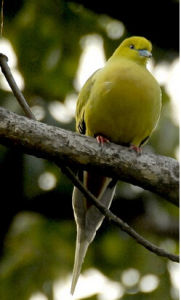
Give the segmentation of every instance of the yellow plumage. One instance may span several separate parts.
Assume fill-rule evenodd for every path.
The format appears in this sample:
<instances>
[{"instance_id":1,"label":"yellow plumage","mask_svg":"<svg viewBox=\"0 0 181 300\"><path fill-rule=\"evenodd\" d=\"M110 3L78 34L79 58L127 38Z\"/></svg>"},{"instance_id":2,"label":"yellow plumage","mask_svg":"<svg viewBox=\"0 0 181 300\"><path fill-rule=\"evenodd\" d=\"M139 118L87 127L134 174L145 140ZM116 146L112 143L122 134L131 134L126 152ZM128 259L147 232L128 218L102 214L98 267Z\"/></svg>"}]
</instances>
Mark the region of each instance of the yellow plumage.
<instances>
[{"instance_id":1,"label":"yellow plumage","mask_svg":"<svg viewBox=\"0 0 181 300\"><path fill-rule=\"evenodd\" d=\"M134 146L136 150L146 142L157 124L160 115L161 105L161 91L157 82L151 74L146 68L146 62L151 55L152 45L148 40L142 37L131 37L123 41L113 54L104 67L93 74L85 84L80 92L78 99L76 113L76 129L81 133L95 137L100 136L119 144L127 146ZM85 205L86 198L74 187L73 200L73 205L75 218L77 225L77 234L76 251L71 292L73 293L81 270L81 266L88 247L94 238L97 230L103 221L103 217L93 205ZM116 182L110 178L106 178L85 172L79 172L79 177L87 188L107 207L111 206L111 202L114 195Z\"/></svg>"}]
</instances>

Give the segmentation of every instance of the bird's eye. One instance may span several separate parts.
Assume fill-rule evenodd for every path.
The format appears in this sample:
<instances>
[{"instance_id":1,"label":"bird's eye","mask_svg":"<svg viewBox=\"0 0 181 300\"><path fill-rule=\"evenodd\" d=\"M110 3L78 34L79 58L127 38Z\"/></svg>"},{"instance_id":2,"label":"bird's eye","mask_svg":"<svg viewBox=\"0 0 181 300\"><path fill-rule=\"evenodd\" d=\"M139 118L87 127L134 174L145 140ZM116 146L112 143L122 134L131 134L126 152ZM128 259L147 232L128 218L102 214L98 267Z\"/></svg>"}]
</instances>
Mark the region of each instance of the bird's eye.
<instances>
[{"instance_id":1,"label":"bird's eye","mask_svg":"<svg viewBox=\"0 0 181 300\"><path fill-rule=\"evenodd\" d=\"M134 49L134 45L132 43L129 47L130 49Z\"/></svg>"}]
</instances>

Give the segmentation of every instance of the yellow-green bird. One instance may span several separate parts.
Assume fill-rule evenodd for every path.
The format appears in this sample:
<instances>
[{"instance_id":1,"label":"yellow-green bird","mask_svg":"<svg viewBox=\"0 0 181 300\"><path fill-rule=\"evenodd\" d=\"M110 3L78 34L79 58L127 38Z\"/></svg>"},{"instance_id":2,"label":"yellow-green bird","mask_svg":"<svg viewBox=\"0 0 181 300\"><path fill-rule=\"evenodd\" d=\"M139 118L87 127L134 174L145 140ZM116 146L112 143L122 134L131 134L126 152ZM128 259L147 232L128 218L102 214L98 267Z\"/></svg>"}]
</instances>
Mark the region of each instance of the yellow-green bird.
<instances>
[{"instance_id":1,"label":"yellow-green bird","mask_svg":"<svg viewBox=\"0 0 181 300\"><path fill-rule=\"evenodd\" d=\"M124 40L109 59L104 67L95 72L87 81L81 90L78 99L76 111L76 129L82 134L95 137L100 144L109 141L122 145L131 147L140 153L141 147L149 138L156 126L159 119L161 108L161 91L157 82L150 72L146 69L146 63L151 56L152 44L146 38L134 36ZM77 234L75 258L72 281L71 292L73 295L81 269L82 264L88 247L94 238L97 230L100 226L103 220L103 215L98 211L96 207L90 204L76 187L74 187L73 196L73 204L74 214L77 226ZM78 176L88 190L92 192L106 207L110 207L115 192L116 180L85 171L79 171Z\"/></svg>"}]
</instances>

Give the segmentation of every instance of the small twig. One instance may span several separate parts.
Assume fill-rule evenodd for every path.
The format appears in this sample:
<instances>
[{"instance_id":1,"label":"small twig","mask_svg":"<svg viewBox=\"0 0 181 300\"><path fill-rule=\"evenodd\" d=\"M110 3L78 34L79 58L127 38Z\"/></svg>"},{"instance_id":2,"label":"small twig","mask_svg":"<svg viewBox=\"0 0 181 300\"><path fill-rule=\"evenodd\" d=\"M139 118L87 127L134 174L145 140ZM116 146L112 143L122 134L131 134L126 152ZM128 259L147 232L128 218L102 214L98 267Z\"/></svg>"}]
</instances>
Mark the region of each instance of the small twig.
<instances>
[{"instance_id":1,"label":"small twig","mask_svg":"<svg viewBox=\"0 0 181 300\"><path fill-rule=\"evenodd\" d=\"M1 33L1 38L3 36L3 32L4 18L3 10L4 8L4 0L2 0L1 5L1 31L0 29Z\"/></svg>"},{"instance_id":2,"label":"small twig","mask_svg":"<svg viewBox=\"0 0 181 300\"><path fill-rule=\"evenodd\" d=\"M159 256L166 257L172 261L179 262L179 256L169 253L163 249L162 249L151 243L140 235L126 223L115 215L108 209L97 200L84 186L77 178L69 167L63 165L59 165L62 170L77 188L83 193L85 197L89 200L101 211L104 216L114 223L124 231L128 233L132 237L140 244L152 252ZM12 75L7 63L7 58L4 54L0 54L0 64L2 71L6 78L9 84L12 89L15 96L25 112L27 116L31 119L36 120L28 105L24 97L20 91Z\"/></svg>"},{"instance_id":3,"label":"small twig","mask_svg":"<svg viewBox=\"0 0 181 300\"><path fill-rule=\"evenodd\" d=\"M140 235L132 228L126 223L115 215L108 209L97 200L95 196L88 191L81 182L75 175L69 167L59 166L62 170L72 182L84 195L88 200L96 206L109 221L111 221L119 227L138 242L140 244L147 249L159 256L166 257L171 260L177 262L179 262L179 256L177 255L172 254L159 247L158 247L147 240Z\"/></svg>"},{"instance_id":4,"label":"small twig","mask_svg":"<svg viewBox=\"0 0 181 300\"><path fill-rule=\"evenodd\" d=\"M31 110L26 100L21 92L18 87L13 77L10 69L7 62L8 60L8 59L4 54L0 53L0 64L2 71L14 94L14 95L18 101L23 110L28 118L35 120L37 120L31 111Z\"/></svg>"}]
</instances>

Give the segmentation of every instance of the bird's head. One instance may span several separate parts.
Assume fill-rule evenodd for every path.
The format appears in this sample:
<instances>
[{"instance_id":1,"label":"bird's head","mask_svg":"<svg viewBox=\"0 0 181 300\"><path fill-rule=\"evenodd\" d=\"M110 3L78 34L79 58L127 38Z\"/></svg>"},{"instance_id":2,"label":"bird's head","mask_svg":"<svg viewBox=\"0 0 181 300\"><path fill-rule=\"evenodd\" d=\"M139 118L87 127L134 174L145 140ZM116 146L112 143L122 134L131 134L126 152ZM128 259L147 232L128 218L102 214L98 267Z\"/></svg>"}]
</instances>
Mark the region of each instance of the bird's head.
<instances>
[{"instance_id":1,"label":"bird's head","mask_svg":"<svg viewBox=\"0 0 181 300\"><path fill-rule=\"evenodd\" d=\"M134 61L140 64L141 64L145 65L147 61L152 55L151 50L152 52L152 45L150 41L143 37L134 36L124 40L116 50L113 55L113 57L125 57Z\"/></svg>"}]
</instances>

